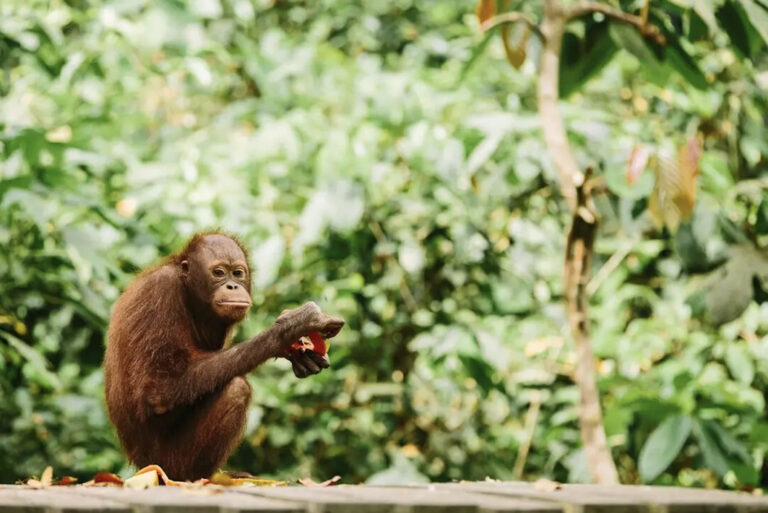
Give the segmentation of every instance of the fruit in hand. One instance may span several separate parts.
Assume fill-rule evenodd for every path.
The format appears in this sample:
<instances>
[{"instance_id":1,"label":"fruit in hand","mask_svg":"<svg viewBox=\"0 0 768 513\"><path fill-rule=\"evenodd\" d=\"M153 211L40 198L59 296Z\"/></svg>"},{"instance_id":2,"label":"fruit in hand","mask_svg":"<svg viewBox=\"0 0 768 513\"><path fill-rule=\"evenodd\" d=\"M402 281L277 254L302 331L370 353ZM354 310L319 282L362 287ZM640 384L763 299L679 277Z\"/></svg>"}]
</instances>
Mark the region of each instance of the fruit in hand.
<instances>
[{"instance_id":1,"label":"fruit in hand","mask_svg":"<svg viewBox=\"0 0 768 513\"><path fill-rule=\"evenodd\" d=\"M318 332L309 332L309 340L302 338L292 344L292 345L286 352L292 353L293 352L298 352L302 349L315 352L320 355L327 355L327 345Z\"/></svg>"}]
</instances>

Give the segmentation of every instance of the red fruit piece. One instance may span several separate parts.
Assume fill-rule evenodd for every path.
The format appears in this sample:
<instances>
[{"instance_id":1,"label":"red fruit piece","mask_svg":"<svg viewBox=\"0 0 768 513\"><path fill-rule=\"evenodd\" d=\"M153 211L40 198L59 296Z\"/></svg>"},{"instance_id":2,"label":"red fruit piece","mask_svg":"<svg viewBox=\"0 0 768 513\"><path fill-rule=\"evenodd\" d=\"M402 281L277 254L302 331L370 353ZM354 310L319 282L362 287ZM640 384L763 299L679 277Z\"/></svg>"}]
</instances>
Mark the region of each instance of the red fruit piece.
<instances>
[{"instance_id":1,"label":"red fruit piece","mask_svg":"<svg viewBox=\"0 0 768 513\"><path fill-rule=\"evenodd\" d=\"M313 351L321 355L326 355L327 349L325 342L322 338L319 332L310 332L309 337L314 347L313 346Z\"/></svg>"},{"instance_id":2,"label":"red fruit piece","mask_svg":"<svg viewBox=\"0 0 768 513\"><path fill-rule=\"evenodd\" d=\"M285 351L286 354L291 353L299 353L302 349L312 351L323 356L327 354L327 345L318 332L311 332L309 335L309 340L302 338L293 343L290 348Z\"/></svg>"}]
</instances>

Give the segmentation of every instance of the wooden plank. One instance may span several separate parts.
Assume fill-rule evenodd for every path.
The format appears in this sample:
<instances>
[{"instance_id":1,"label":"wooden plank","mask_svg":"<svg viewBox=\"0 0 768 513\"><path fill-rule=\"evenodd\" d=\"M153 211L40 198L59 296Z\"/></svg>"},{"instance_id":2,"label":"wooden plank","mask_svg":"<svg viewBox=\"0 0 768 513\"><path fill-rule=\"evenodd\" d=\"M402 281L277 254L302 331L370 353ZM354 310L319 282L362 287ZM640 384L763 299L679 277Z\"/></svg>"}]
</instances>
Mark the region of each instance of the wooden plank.
<instances>
[{"instance_id":1,"label":"wooden plank","mask_svg":"<svg viewBox=\"0 0 768 513\"><path fill-rule=\"evenodd\" d=\"M459 483L437 485L462 490L532 498L554 501L569 505L567 512L587 513L615 511L619 512L686 513L690 512L735 513L768 513L768 499L734 492L666 487L618 485L614 486L592 485L563 485L561 489L552 492L538 490L529 483L483 483Z\"/></svg>"},{"instance_id":2,"label":"wooden plank","mask_svg":"<svg viewBox=\"0 0 768 513\"><path fill-rule=\"evenodd\" d=\"M281 488L251 487L240 487L232 489L237 493L252 495L268 498L295 501L303 505L310 513L391 513L393 509L391 504L385 503L371 503L343 492L341 486L331 487L297 487L293 486Z\"/></svg>"},{"instance_id":3,"label":"wooden plank","mask_svg":"<svg viewBox=\"0 0 768 513\"><path fill-rule=\"evenodd\" d=\"M594 494L590 495L578 494L564 488L553 492L538 490L530 483L495 483L491 482L469 483L443 483L435 486L469 492L483 493L548 501L559 505L568 513L653 513L649 506L640 502L633 498Z\"/></svg>"},{"instance_id":4,"label":"wooden plank","mask_svg":"<svg viewBox=\"0 0 768 513\"><path fill-rule=\"evenodd\" d=\"M634 485L629 485L609 487L601 487L594 485L567 485L583 493L603 493L620 494L637 498L650 504L657 510L661 509L673 513L698 512L702 511L723 513L740 512L768 513L768 498L732 491Z\"/></svg>"},{"instance_id":5,"label":"wooden plank","mask_svg":"<svg viewBox=\"0 0 768 513\"><path fill-rule=\"evenodd\" d=\"M144 513L306 513L306 508L299 503L234 493L221 487L207 486L203 488L157 487L144 490L128 490L119 488L105 487L85 488L81 487L75 488L76 492L85 496L96 496L129 505L137 511Z\"/></svg>"},{"instance_id":6,"label":"wooden plank","mask_svg":"<svg viewBox=\"0 0 768 513\"><path fill-rule=\"evenodd\" d=\"M0 513L45 513L46 509L45 506L30 504L29 502L17 497L17 496L14 490L3 487L0 491Z\"/></svg>"},{"instance_id":7,"label":"wooden plank","mask_svg":"<svg viewBox=\"0 0 768 513\"><path fill-rule=\"evenodd\" d=\"M131 513L132 509L124 504L96 497L82 497L72 493L69 489L49 488L37 490L19 487L13 490L6 490L0 491L0 512L7 513L14 511L29 513L37 512L58 513L97 513L101 512L110 513ZM21 502L21 507L6 504L11 504Z\"/></svg>"},{"instance_id":8,"label":"wooden plank","mask_svg":"<svg viewBox=\"0 0 768 513\"><path fill-rule=\"evenodd\" d=\"M553 503L522 498L506 497L490 494L467 492L442 489L432 485L428 485L420 490L413 487L357 486L348 487L348 491L360 497L378 501L385 500L392 500L398 504L400 510L407 509L409 504L420 503L431 504L439 511L443 504L460 503L473 505L475 511L486 513L562 513L563 507Z\"/></svg>"},{"instance_id":9,"label":"wooden plank","mask_svg":"<svg viewBox=\"0 0 768 513\"><path fill-rule=\"evenodd\" d=\"M768 498L727 491L641 486L563 485L561 489L553 491L541 490L529 483L508 483L480 482L387 487L381 486L291 487L279 488L246 487L230 488L213 487L199 488L160 487L139 491L116 488L95 488L77 487L36 490L15 486L0 486L0 513L305 513L491 513L725 513L768 513Z\"/></svg>"},{"instance_id":10,"label":"wooden plank","mask_svg":"<svg viewBox=\"0 0 768 513\"><path fill-rule=\"evenodd\" d=\"M535 513L562 513L562 508L552 503L508 497L500 497L487 494L466 493L432 487L404 487L350 486L344 485L324 488L305 487L269 488L250 488L241 490L242 492L283 499L298 500L310 506L312 511L334 513L409 513L413 512L490 513L524 512Z\"/></svg>"}]
</instances>

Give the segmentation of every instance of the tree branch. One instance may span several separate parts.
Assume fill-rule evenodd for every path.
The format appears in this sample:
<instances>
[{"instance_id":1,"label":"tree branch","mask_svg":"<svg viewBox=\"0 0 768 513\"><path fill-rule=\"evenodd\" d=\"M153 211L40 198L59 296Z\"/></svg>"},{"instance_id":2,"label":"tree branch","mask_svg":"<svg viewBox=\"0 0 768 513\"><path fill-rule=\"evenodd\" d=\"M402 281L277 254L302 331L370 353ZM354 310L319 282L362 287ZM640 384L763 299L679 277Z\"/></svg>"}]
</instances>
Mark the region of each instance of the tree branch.
<instances>
[{"instance_id":1,"label":"tree branch","mask_svg":"<svg viewBox=\"0 0 768 513\"><path fill-rule=\"evenodd\" d=\"M481 29L485 32L503 24L521 22L525 23L529 28L541 38L543 39L542 33L538 25L529 17L523 13L517 11L513 11L500 14L488 19L481 24Z\"/></svg>"},{"instance_id":2,"label":"tree branch","mask_svg":"<svg viewBox=\"0 0 768 513\"><path fill-rule=\"evenodd\" d=\"M618 474L606 439L598 389L596 383L595 358L589 335L588 296L586 290L590 274L593 250L598 224L597 214L592 199L589 177L591 169L587 168L584 183L576 187L576 206L567 240L564 267L564 294L577 356L575 379L580 392L579 413L580 429L587 460L593 479L600 484L618 484Z\"/></svg>"},{"instance_id":3,"label":"tree branch","mask_svg":"<svg viewBox=\"0 0 768 513\"><path fill-rule=\"evenodd\" d=\"M621 10L605 4L591 1L582 1L565 10L565 15L568 20L577 18L594 13L600 13L609 18L634 26L645 37L653 40L659 44L664 44L666 40L664 36L656 26L648 23L646 18L627 13Z\"/></svg>"},{"instance_id":4,"label":"tree branch","mask_svg":"<svg viewBox=\"0 0 768 513\"><path fill-rule=\"evenodd\" d=\"M583 176L574 159L567 137L564 124L558 108L560 55L566 20L558 1L548 0L545 3L545 14L540 28L544 35L541 56L538 93L538 105L542 129L548 152L560 179L561 191L571 211L575 211L575 186L582 184Z\"/></svg>"}]
</instances>

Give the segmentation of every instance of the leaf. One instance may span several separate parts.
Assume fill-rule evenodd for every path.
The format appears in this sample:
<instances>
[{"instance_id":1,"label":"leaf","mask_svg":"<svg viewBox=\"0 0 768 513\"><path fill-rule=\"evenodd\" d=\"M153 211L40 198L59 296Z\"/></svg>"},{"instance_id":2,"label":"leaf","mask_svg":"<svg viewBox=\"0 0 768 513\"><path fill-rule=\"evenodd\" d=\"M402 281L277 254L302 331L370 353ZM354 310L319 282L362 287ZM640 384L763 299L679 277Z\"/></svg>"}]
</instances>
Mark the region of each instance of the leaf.
<instances>
[{"instance_id":1,"label":"leaf","mask_svg":"<svg viewBox=\"0 0 768 513\"><path fill-rule=\"evenodd\" d=\"M768 234L768 195L762 198L760 205L758 206L755 224L754 227L756 232L760 234Z\"/></svg>"},{"instance_id":2,"label":"leaf","mask_svg":"<svg viewBox=\"0 0 768 513\"><path fill-rule=\"evenodd\" d=\"M92 481L97 484L100 483L108 484L112 484L121 486L123 485L123 481L118 475L111 473L102 472L95 475Z\"/></svg>"},{"instance_id":3,"label":"leaf","mask_svg":"<svg viewBox=\"0 0 768 513\"><path fill-rule=\"evenodd\" d=\"M713 33L717 31L717 26L714 9L714 4L713 0L693 0L693 10L706 24L710 32Z\"/></svg>"},{"instance_id":4,"label":"leaf","mask_svg":"<svg viewBox=\"0 0 768 513\"><path fill-rule=\"evenodd\" d=\"M53 471L52 466L47 466L44 470L39 480L31 478L27 480L27 485L37 489L44 488L48 487L52 485Z\"/></svg>"},{"instance_id":5,"label":"leaf","mask_svg":"<svg viewBox=\"0 0 768 513\"><path fill-rule=\"evenodd\" d=\"M305 486L316 487L325 487L330 486L336 483L342 479L339 475L336 475L331 478L325 481L318 483L314 481L310 478L303 478L296 480L301 484Z\"/></svg>"},{"instance_id":6,"label":"leaf","mask_svg":"<svg viewBox=\"0 0 768 513\"><path fill-rule=\"evenodd\" d=\"M478 0L475 11L477 17L480 24L491 18L495 14L496 10L496 0Z\"/></svg>"},{"instance_id":7,"label":"leaf","mask_svg":"<svg viewBox=\"0 0 768 513\"><path fill-rule=\"evenodd\" d=\"M754 363L746 348L742 344L731 343L727 348L725 354L725 362L732 376L737 380L745 384L749 384L753 381L755 373Z\"/></svg>"},{"instance_id":8,"label":"leaf","mask_svg":"<svg viewBox=\"0 0 768 513\"><path fill-rule=\"evenodd\" d=\"M700 450L701 450L705 465L722 477L728 472L728 465L726 455L719 445L716 437L707 426L706 422L697 420L694 424L693 429L693 433L698 441Z\"/></svg>"},{"instance_id":9,"label":"leaf","mask_svg":"<svg viewBox=\"0 0 768 513\"><path fill-rule=\"evenodd\" d=\"M56 374L48 370L49 362L40 352L17 337L5 331L0 331L0 335L25 359L32 370L35 373L41 384L48 386L56 390L61 390L62 386L61 382Z\"/></svg>"},{"instance_id":10,"label":"leaf","mask_svg":"<svg viewBox=\"0 0 768 513\"><path fill-rule=\"evenodd\" d=\"M682 221L689 220L694 210L696 193L696 181L699 174L699 161L701 150L700 141L693 136L687 143L678 147L674 156L667 151L660 152L653 161L653 166L656 179L649 201L648 207L652 218L657 227L667 226L671 231L675 232Z\"/></svg>"},{"instance_id":11,"label":"leaf","mask_svg":"<svg viewBox=\"0 0 768 513\"><path fill-rule=\"evenodd\" d=\"M740 0L741 5L747 14L749 22L756 30L762 38L764 42L768 44L768 10L758 3L753 0Z\"/></svg>"},{"instance_id":12,"label":"leaf","mask_svg":"<svg viewBox=\"0 0 768 513\"><path fill-rule=\"evenodd\" d=\"M546 479L538 479L533 486L535 490L550 493L554 492L558 490L562 489L562 483Z\"/></svg>"},{"instance_id":13,"label":"leaf","mask_svg":"<svg viewBox=\"0 0 768 513\"><path fill-rule=\"evenodd\" d=\"M210 479L210 484L224 486L240 486L244 484L247 484L255 486L287 486L287 482L259 478L246 473L241 473L223 472L219 471L212 475Z\"/></svg>"},{"instance_id":14,"label":"leaf","mask_svg":"<svg viewBox=\"0 0 768 513\"><path fill-rule=\"evenodd\" d=\"M509 24L505 24L500 28L500 33L506 57L509 63L516 69L520 69L526 58L526 49L530 35L530 28L526 25L517 25L513 27ZM515 42L513 43L510 38L510 32L515 28Z\"/></svg>"},{"instance_id":15,"label":"leaf","mask_svg":"<svg viewBox=\"0 0 768 513\"><path fill-rule=\"evenodd\" d=\"M640 145L635 145L632 149L628 159L627 160L626 179L627 183L631 185L635 183L641 174L646 168L650 156L650 152L647 147Z\"/></svg>"},{"instance_id":16,"label":"leaf","mask_svg":"<svg viewBox=\"0 0 768 513\"><path fill-rule=\"evenodd\" d=\"M146 472L142 473L138 473L124 481L124 487L128 489L140 490L154 487L159 485L159 480L157 472Z\"/></svg>"},{"instance_id":17,"label":"leaf","mask_svg":"<svg viewBox=\"0 0 768 513\"><path fill-rule=\"evenodd\" d=\"M457 86L464 82L471 69L488 46L491 40L495 35L495 30L490 30L485 33L483 40L472 48L470 57L463 65L459 75ZM2 192L2 188L0 188L0 193Z\"/></svg>"},{"instance_id":18,"label":"leaf","mask_svg":"<svg viewBox=\"0 0 768 513\"><path fill-rule=\"evenodd\" d=\"M648 79L652 82L658 85L664 85L668 78L668 73L662 63L654 52L649 48L648 44L641 34L635 28L622 23L615 22L609 24L609 32L613 40L620 46L635 56L645 72Z\"/></svg>"},{"instance_id":19,"label":"leaf","mask_svg":"<svg viewBox=\"0 0 768 513\"><path fill-rule=\"evenodd\" d=\"M137 477L137 476L149 474L149 475L154 474L161 485L162 484L168 486L177 486L183 484L178 481L171 480L164 471L159 465L152 464L144 467L138 471L136 473L132 478L125 480L124 485L127 485L129 480Z\"/></svg>"},{"instance_id":20,"label":"leaf","mask_svg":"<svg viewBox=\"0 0 768 513\"><path fill-rule=\"evenodd\" d=\"M710 85L694 58L687 53L674 37L671 41L668 37L667 44L664 48L664 59L668 67L678 73L691 85L698 89L702 90L707 89Z\"/></svg>"},{"instance_id":21,"label":"leaf","mask_svg":"<svg viewBox=\"0 0 768 513\"><path fill-rule=\"evenodd\" d=\"M720 446L725 450L728 455L736 458L746 464L751 464L751 458L748 450L745 445L740 442L727 430L718 422L713 420L704 420L703 423L705 423L712 434L717 437Z\"/></svg>"},{"instance_id":22,"label":"leaf","mask_svg":"<svg viewBox=\"0 0 768 513\"><path fill-rule=\"evenodd\" d=\"M680 452L691 431L692 422L690 417L686 415L675 415L668 418L653 431L641 449L638 466L641 477L644 482L649 482L655 479L673 462Z\"/></svg>"},{"instance_id":23,"label":"leaf","mask_svg":"<svg viewBox=\"0 0 768 513\"><path fill-rule=\"evenodd\" d=\"M761 39L759 35L750 23L744 10L736 1L728 1L717 11L716 15L724 32L728 35L733 46L742 57L747 58L751 58L756 52L761 43Z\"/></svg>"},{"instance_id":24,"label":"leaf","mask_svg":"<svg viewBox=\"0 0 768 513\"><path fill-rule=\"evenodd\" d=\"M748 245L730 246L728 262L709 275L704 286L706 311L709 319L714 325L720 325L736 319L744 312L754 298L753 280L756 276L759 280L764 276L768 276L768 258L761 252Z\"/></svg>"},{"instance_id":25,"label":"leaf","mask_svg":"<svg viewBox=\"0 0 768 513\"><path fill-rule=\"evenodd\" d=\"M559 80L559 93L561 98L566 98L577 90L611 61L618 48L616 44L610 36L607 29L607 22L592 24L583 41L571 32L566 32L563 37L562 54L560 61Z\"/></svg>"}]
</instances>

